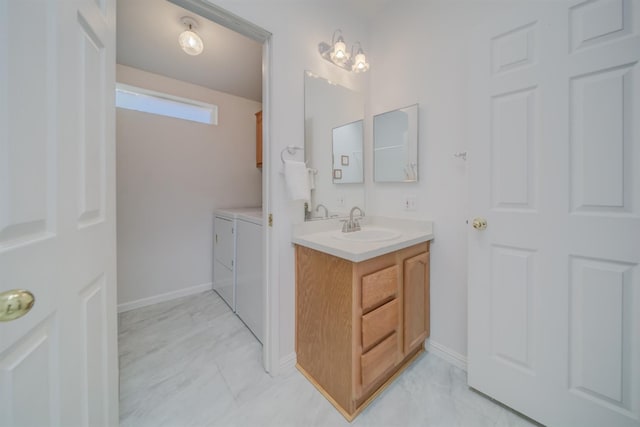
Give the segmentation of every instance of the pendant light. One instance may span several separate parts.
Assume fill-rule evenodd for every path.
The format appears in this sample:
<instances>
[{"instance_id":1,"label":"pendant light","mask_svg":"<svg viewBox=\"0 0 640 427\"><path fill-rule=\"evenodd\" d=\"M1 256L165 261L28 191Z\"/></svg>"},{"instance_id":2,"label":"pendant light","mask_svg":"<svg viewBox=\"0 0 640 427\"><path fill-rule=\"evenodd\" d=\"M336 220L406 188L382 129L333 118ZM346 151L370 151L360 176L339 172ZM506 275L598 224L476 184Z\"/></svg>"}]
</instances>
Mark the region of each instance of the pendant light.
<instances>
[{"instance_id":1,"label":"pendant light","mask_svg":"<svg viewBox=\"0 0 640 427\"><path fill-rule=\"evenodd\" d=\"M201 54L204 48L203 41L194 30L197 26L196 22L193 18L187 17L183 17L181 21L188 28L180 34L178 39L180 47L182 48L184 52L190 55L195 56Z\"/></svg>"}]
</instances>

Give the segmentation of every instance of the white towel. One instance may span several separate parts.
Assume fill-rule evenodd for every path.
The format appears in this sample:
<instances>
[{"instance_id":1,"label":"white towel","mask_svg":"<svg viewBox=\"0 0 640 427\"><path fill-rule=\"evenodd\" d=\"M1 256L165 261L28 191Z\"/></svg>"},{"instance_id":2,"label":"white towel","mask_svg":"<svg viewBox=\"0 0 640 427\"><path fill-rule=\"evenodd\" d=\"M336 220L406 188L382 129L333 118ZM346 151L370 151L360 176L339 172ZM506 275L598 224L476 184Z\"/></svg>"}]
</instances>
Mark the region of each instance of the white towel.
<instances>
[{"instance_id":1,"label":"white towel","mask_svg":"<svg viewBox=\"0 0 640 427\"><path fill-rule=\"evenodd\" d=\"M303 162L288 160L284 160L284 174L286 186L291 200L303 200L309 202L310 198L309 176L305 162Z\"/></svg>"},{"instance_id":2,"label":"white towel","mask_svg":"<svg viewBox=\"0 0 640 427\"><path fill-rule=\"evenodd\" d=\"M317 170L312 168L308 168L307 171L308 171L309 187L310 190L314 190L316 186L316 182L315 184L316 178Z\"/></svg>"}]
</instances>

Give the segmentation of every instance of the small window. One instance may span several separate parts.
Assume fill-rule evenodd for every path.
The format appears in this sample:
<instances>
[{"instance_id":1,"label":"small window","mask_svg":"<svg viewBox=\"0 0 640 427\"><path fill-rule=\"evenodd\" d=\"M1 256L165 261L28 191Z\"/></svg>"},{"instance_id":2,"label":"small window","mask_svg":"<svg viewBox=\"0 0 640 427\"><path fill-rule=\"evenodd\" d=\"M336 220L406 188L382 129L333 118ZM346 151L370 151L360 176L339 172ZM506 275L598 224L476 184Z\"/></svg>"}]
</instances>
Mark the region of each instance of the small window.
<instances>
[{"instance_id":1,"label":"small window","mask_svg":"<svg viewBox=\"0 0 640 427\"><path fill-rule=\"evenodd\" d=\"M116 83L116 107L182 119L207 124L217 125L218 119L218 109L216 105L201 102L127 85Z\"/></svg>"}]
</instances>

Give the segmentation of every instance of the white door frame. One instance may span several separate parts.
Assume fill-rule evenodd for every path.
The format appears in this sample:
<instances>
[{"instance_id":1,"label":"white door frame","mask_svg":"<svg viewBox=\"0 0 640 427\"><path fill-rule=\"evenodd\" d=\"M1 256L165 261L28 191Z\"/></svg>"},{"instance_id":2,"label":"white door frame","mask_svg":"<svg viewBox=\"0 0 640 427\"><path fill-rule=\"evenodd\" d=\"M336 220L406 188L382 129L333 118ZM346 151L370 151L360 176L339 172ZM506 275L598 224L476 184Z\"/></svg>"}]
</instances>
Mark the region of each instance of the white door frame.
<instances>
[{"instance_id":1,"label":"white door frame","mask_svg":"<svg viewBox=\"0 0 640 427\"><path fill-rule=\"evenodd\" d=\"M263 349L263 365L266 371L275 375L279 366L279 356L278 291L277 287L278 279L278 248L273 229L269 224L269 216L273 210L271 169L272 169L270 142L271 117L270 113L271 99L271 33L239 16L235 15L220 7L202 0L169 0L169 1L194 13L257 41L263 43L262 56L263 73L262 78L263 130L263 171L262 178L263 222L264 226L262 246L263 250L262 268L263 272L263 296L264 318Z\"/></svg>"}]
</instances>

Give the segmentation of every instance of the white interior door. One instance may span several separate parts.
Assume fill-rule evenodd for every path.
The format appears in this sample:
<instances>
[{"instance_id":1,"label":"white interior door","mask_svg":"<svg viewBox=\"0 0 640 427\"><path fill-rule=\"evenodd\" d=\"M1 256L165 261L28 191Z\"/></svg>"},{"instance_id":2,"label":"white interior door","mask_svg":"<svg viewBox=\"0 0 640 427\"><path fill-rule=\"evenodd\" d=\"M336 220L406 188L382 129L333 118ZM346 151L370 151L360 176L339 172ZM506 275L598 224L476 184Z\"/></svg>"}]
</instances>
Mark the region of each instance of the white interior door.
<instances>
[{"instance_id":1,"label":"white interior door","mask_svg":"<svg viewBox=\"0 0 640 427\"><path fill-rule=\"evenodd\" d=\"M640 181L640 3L634 0L525 2L507 16L495 17L474 35L472 66L470 185L471 215L487 219L486 230L469 230L469 316L468 385L549 426L640 426L640 419Z\"/></svg>"},{"instance_id":2,"label":"white interior door","mask_svg":"<svg viewBox=\"0 0 640 427\"><path fill-rule=\"evenodd\" d=\"M13 321L0 323L0 426L112 426L118 424L116 316L114 118L115 0L0 0L0 292L24 288L35 294L35 304L29 313Z\"/></svg>"}]
</instances>

